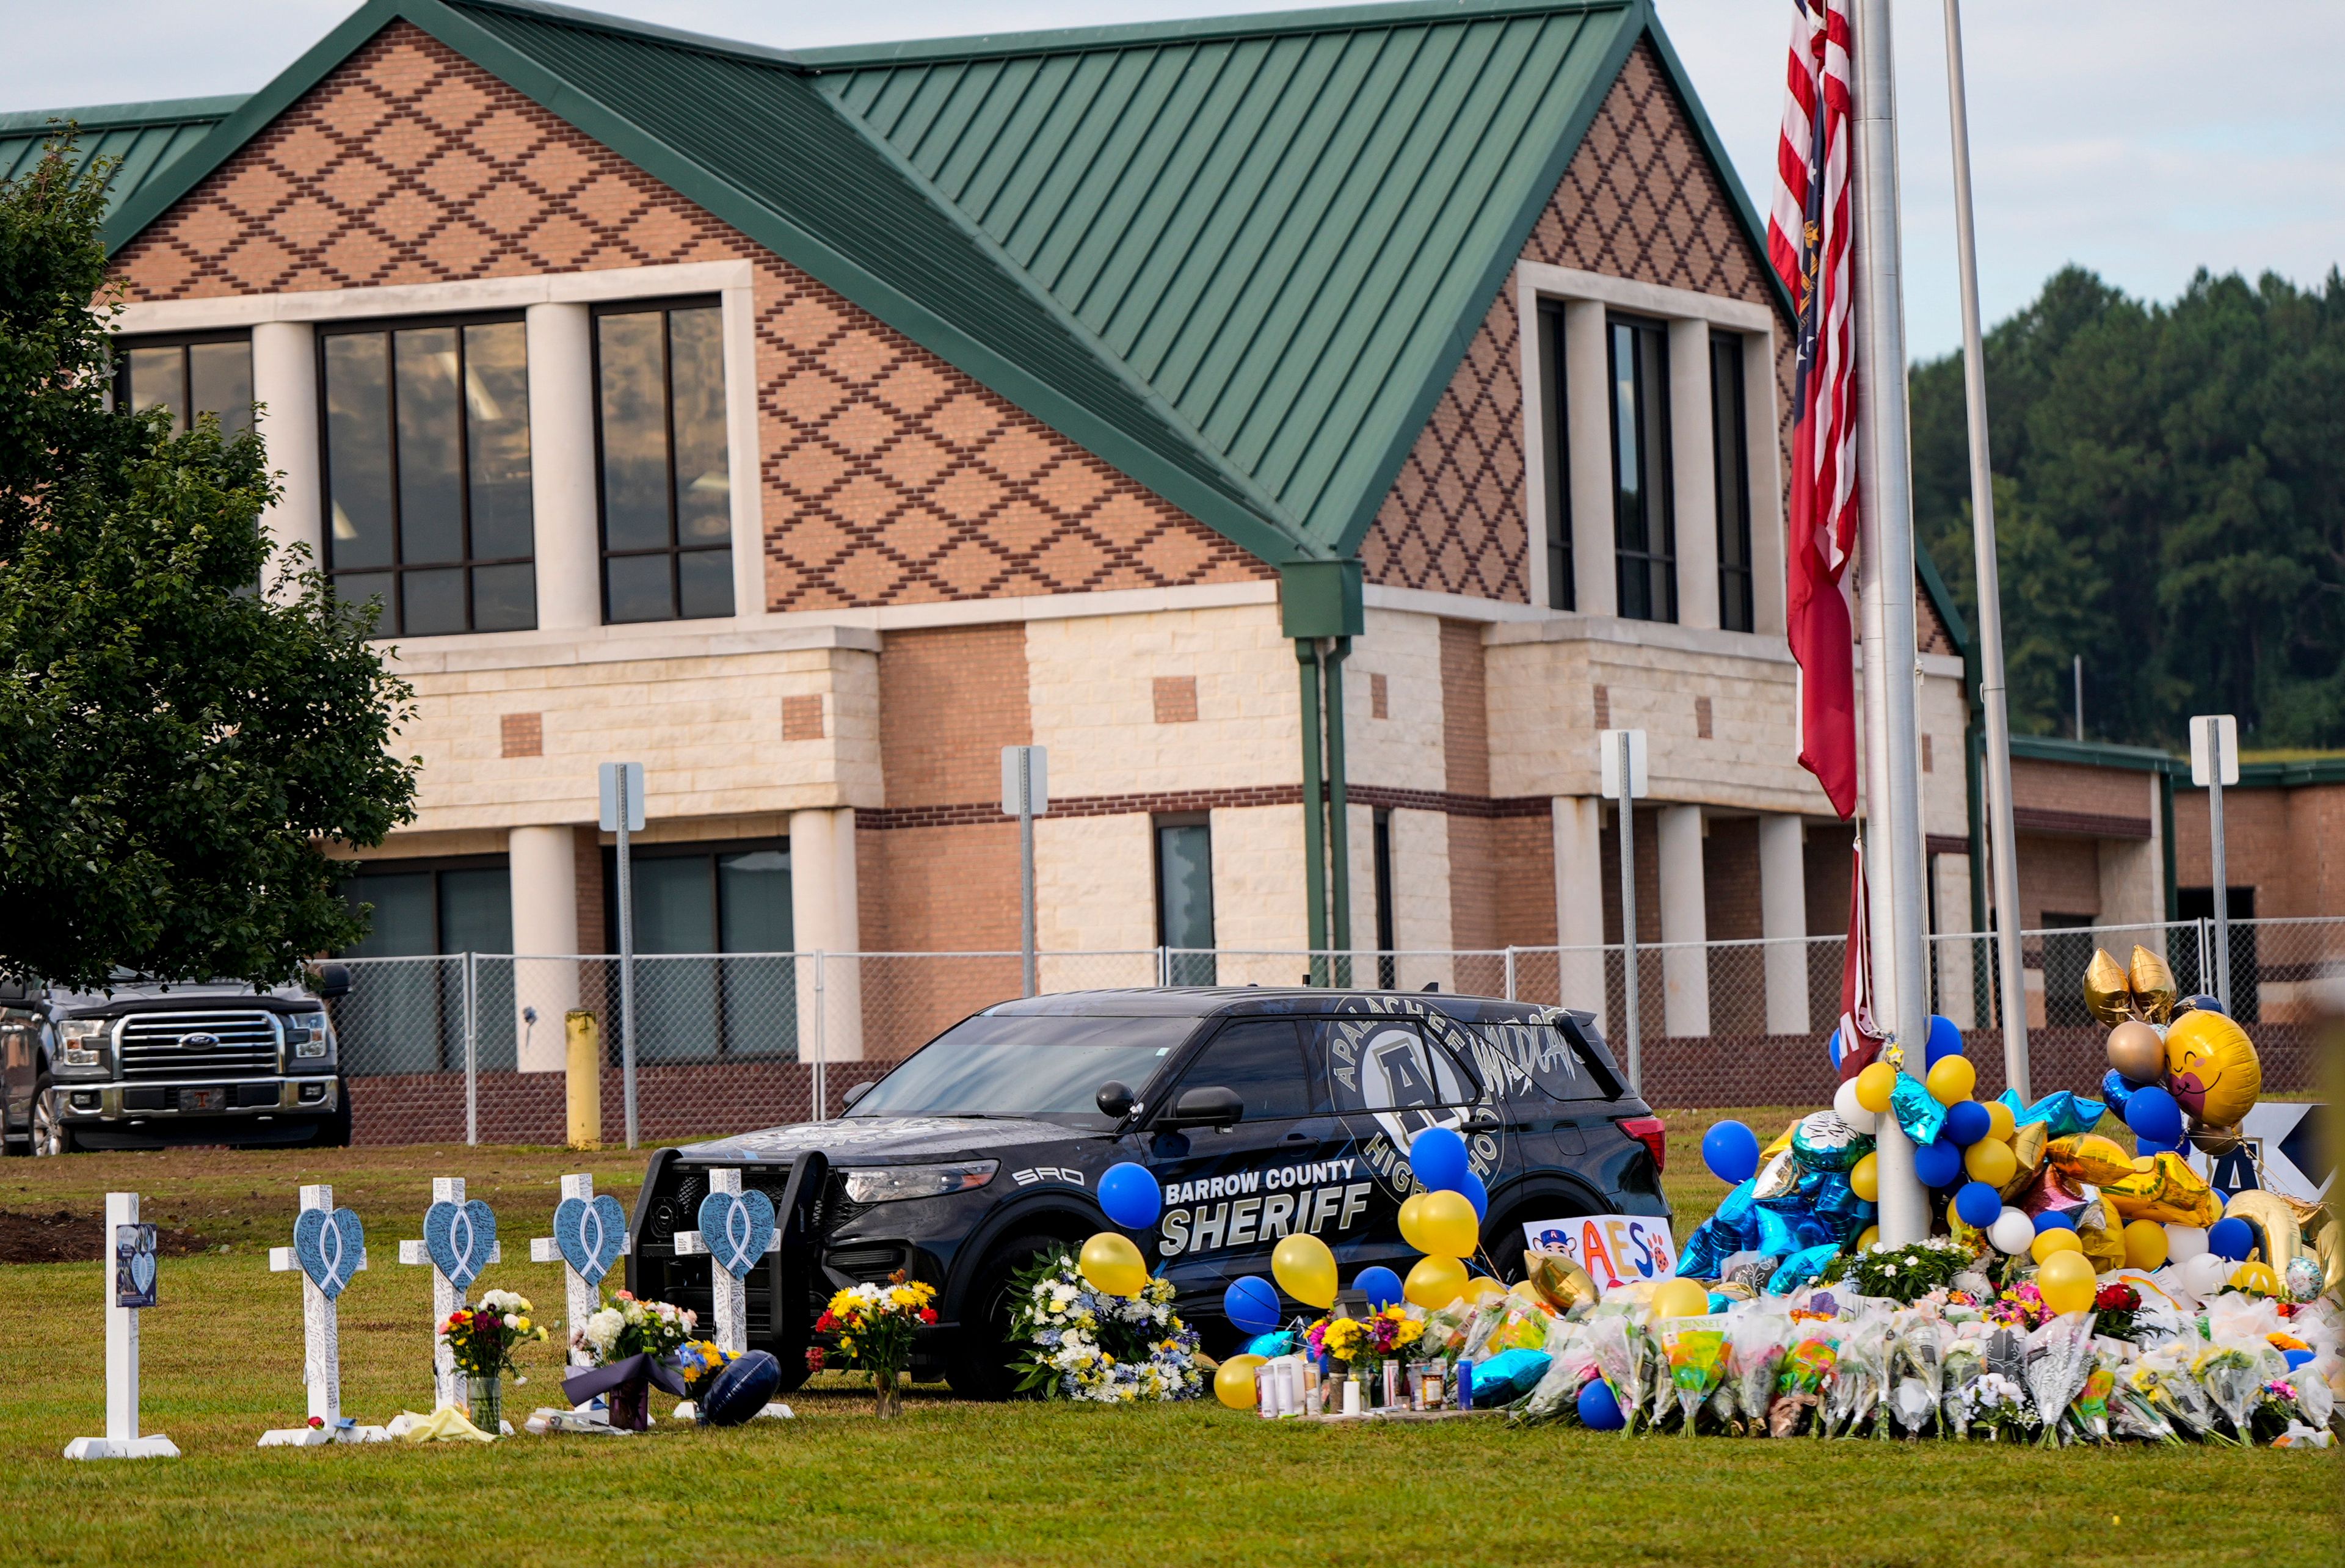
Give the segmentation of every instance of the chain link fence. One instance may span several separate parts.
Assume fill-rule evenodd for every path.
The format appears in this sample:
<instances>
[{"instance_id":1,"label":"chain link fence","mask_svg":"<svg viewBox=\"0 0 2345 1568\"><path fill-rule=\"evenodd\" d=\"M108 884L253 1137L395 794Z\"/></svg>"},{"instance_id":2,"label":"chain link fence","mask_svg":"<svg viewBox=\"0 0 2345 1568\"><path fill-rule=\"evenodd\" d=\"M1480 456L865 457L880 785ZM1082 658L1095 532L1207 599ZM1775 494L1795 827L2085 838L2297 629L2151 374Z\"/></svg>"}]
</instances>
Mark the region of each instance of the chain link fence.
<instances>
[{"instance_id":1,"label":"chain link fence","mask_svg":"<svg viewBox=\"0 0 2345 1568\"><path fill-rule=\"evenodd\" d=\"M638 1138L667 1143L836 1115L853 1084L875 1077L963 1017L1021 993L1021 955L1012 952L638 956L634 960L634 1054ZM561 1143L566 1135L566 1016L590 1014L602 1066L602 1138L624 1142L626 1039L617 958L469 955L349 960L352 990L332 1006L360 1142ZM1822 1105L1834 1087L1825 1040L1838 1018L1843 937L1638 945L1637 1067L1648 1101L1668 1107ZM1042 993L1158 986L1325 986L1462 992L1594 1011L1624 1066L1629 1061L1625 954L1618 946L1396 952L1157 949L1041 954L1037 973ZM2137 943L2165 956L2183 993L2214 989L2214 925L2201 922L2023 932L2031 1088L2096 1090L2104 1069L2100 1029L2083 1010L2081 977L2096 946L2126 961ZM2270 1092L2302 1092L2315 1087L2312 1028L2326 985L2345 975L2345 917L2231 922L2231 1010L2256 1039ZM1983 1097L2004 1089L2001 990L1992 933L1934 936L1928 956L1934 1007L1966 1032Z\"/></svg>"}]
</instances>

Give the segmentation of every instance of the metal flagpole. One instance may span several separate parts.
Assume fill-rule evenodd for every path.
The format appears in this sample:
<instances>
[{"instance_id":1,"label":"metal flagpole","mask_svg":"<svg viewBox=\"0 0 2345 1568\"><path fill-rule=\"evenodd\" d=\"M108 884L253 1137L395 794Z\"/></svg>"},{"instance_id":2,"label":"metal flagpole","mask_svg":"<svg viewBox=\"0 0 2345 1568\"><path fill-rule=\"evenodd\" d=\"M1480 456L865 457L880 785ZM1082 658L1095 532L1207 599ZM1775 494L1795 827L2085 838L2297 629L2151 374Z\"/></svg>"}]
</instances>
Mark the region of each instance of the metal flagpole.
<instances>
[{"instance_id":1,"label":"metal flagpole","mask_svg":"<svg viewBox=\"0 0 2345 1568\"><path fill-rule=\"evenodd\" d=\"M1985 720L1988 833L2006 1083L2026 1102L2032 1100L2025 1016L2006 682L2000 617L1999 580L1966 114L1966 100L1958 0L1945 0L1944 7L1964 339L1964 360L1973 504L1981 683L1976 697Z\"/></svg>"},{"instance_id":2,"label":"metal flagpole","mask_svg":"<svg viewBox=\"0 0 2345 1568\"><path fill-rule=\"evenodd\" d=\"M1857 365L1863 461L1859 465L1863 665L1868 761L1866 846L1873 904L1877 956L1889 961L1874 973L1877 1017L1891 1024L1918 1076L1928 1032L1924 871L1921 849L1919 751L1913 673L1917 664L1908 411L1903 328L1897 158L1889 0L1859 0L1853 60L1855 204L1858 225ZM1891 1117L1885 1117L1879 1133L1881 1239L1895 1244L1923 1239L1929 1232L1930 1205L1914 1170L1914 1149Z\"/></svg>"}]
</instances>

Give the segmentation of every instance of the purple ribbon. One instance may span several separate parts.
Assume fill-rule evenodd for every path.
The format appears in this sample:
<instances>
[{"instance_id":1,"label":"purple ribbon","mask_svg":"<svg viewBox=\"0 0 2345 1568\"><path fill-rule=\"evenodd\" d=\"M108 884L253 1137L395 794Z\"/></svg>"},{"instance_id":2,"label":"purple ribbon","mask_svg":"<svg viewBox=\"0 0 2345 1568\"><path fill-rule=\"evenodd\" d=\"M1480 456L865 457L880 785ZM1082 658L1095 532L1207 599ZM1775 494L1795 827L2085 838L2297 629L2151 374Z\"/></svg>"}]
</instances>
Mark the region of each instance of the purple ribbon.
<instances>
[{"instance_id":1,"label":"purple ribbon","mask_svg":"<svg viewBox=\"0 0 2345 1568\"><path fill-rule=\"evenodd\" d=\"M565 1395L574 1406L637 1379L680 1397L688 1392L683 1378L675 1368L647 1353L641 1353L604 1366L583 1371L565 1377L563 1386Z\"/></svg>"}]
</instances>

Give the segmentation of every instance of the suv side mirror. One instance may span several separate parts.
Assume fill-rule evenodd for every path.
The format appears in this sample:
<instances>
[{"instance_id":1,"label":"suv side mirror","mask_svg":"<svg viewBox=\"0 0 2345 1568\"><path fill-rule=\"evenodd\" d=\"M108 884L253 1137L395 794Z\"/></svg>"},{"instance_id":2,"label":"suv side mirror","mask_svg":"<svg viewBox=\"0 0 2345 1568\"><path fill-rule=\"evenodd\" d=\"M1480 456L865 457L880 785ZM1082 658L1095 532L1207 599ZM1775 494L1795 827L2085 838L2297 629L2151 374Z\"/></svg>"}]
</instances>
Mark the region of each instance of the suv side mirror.
<instances>
[{"instance_id":1,"label":"suv side mirror","mask_svg":"<svg viewBox=\"0 0 2345 1568\"><path fill-rule=\"evenodd\" d=\"M877 1086L874 1080L864 1080L854 1085L847 1090L842 1101L842 1110L850 1108Z\"/></svg>"},{"instance_id":2,"label":"suv side mirror","mask_svg":"<svg viewBox=\"0 0 2345 1568\"><path fill-rule=\"evenodd\" d=\"M311 988L316 996L324 1000L334 1000L348 995L351 988L351 978L347 966L338 963L328 963L318 966Z\"/></svg>"},{"instance_id":3,"label":"suv side mirror","mask_svg":"<svg viewBox=\"0 0 2345 1568\"><path fill-rule=\"evenodd\" d=\"M1102 1115L1119 1121L1130 1114L1134 1103L1133 1090L1121 1081L1112 1080L1101 1087L1095 1097L1095 1104Z\"/></svg>"},{"instance_id":4,"label":"suv side mirror","mask_svg":"<svg viewBox=\"0 0 2345 1568\"><path fill-rule=\"evenodd\" d=\"M1244 1112L1244 1100L1233 1090L1224 1087L1213 1086L1191 1088L1182 1092L1170 1113L1162 1118L1162 1125L1167 1128L1196 1127L1227 1128L1241 1121Z\"/></svg>"}]
</instances>

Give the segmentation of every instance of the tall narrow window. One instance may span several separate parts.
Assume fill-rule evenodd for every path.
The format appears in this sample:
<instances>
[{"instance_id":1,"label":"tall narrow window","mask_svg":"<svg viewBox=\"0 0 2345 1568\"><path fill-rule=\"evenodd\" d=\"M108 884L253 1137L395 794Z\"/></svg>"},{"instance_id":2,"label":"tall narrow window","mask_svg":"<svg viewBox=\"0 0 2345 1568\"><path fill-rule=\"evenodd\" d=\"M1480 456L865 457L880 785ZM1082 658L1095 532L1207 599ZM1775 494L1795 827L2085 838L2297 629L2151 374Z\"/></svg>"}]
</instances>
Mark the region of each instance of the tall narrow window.
<instances>
[{"instance_id":1,"label":"tall narrow window","mask_svg":"<svg viewBox=\"0 0 2345 1568\"><path fill-rule=\"evenodd\" d=\"M140 410L159 407L169 410L174 436L186 432L194 419L208 414L218 417L223 435L231 436L250 429L253 423L253 392L249 338L244 333L166 340L145 339L124 344L117 349L115 394L118 404Z\"/></svg>"},{"instance_id":2,"label":"tall narrow window","mask_svg":"<svg viewBox=\"0 0 2345 1568\"><path fill-rule=\"evenodd\" d=\"M1751 516L1742 338L1722 331L1711 335L1710 360L1718 534L1719 585L1721 625L1728 631L1754 631Z\"/></svg>"},{"instance_id":3,"label":"tall narrow window","mask_svg":"<svg viewBox=\"0 0 2345 1568\"><path fill-rule=\"evenodd\" d=\"M1169 983L1178 986L1209 986L1216 983L1210 826L1203 818L1159 818L1156 824L1156 876L1160 944L1173 950L1170 956Z\"/></svg>"},{"instance_id":4,"label":"tall narrow window","mask_svg":"<svg viewBox=\"0 0 2345 1568\"><path fill-rule=\"evenodd\" d=\"M605 619L614 623L728 616L734 612L730 503L720 308L713 303L689 306L613 309L597 315L596 336Z\"/></svg>"},{"instance_id":5,"label":"tall narrow window","mask_svg":"<svg viewBox=\"0 0 2345 1568\"><path fill-rule=\"evenodd\" d=\"M1376 984L1380 988L1391 989L1396 986L1396 961L1394 955L1395 936L1391 844L1391 812L1378 807L1373 814L1373 868L1376 902L1376 940L1378 950Z\"/></svg>"},{"instance_id":6,"label":"tall narrow window","mask_svg":"<svg viewBox=\"0 0 2345 1568\"><path fill-rule=\"evenodd\" d=\"M1678 620L1670 448L1667 329L1659 322L1617 317L1610 323L1609 367L1613 390L1611 415L1616 507L1615 549L1619 614L1625 618L1669 622Z\"/></svg>"},{"instance_id":7,"label":"tall narrow window","mask_svg":"<svg viewBox=\"0 0 2345 1568\"><path fill-rule=\"evenodd\" d=\"M1538 308L1538 360L1541 397L1541 458L1546 482L1544 530L1548 573L1548 606L1566 611L1577 608L1572 551L1566 381L1564 364L1566 311L1562 302L1541 300Z\"/></svg>"},{"instance_id":8,"label":"tall narrow window","mask_svg":"<svg viewBox=\"0 0 2345 1568\"><path fill-rule=\"evenodd\" d=\"M795 1055L797 1048L797 966L792 948L791 862L787 841L664 844L634 852L632 880L634 950L655 956L636 986L635 1018L638 1058L663 1061ZM618 940L615 891L605 905L605 942L615 952ZM615 850L604 850L604 888L616 888ZM616 966L605 966L605 994L617 995Z\"/></svg>"},{"instance_id":9,"label":"tall narrow window","mask_svg":"<svg viewBox=\"0 0 2345 1568\"><path fill-rule=\"evenodd\" d=\"M328 517L327 565L342 599L383 601L380 633L409 636L527 629L536 625L527 365L524 326L518 319L328 332L320 338L325 400Z\"/></svg>"}]
</instances>

